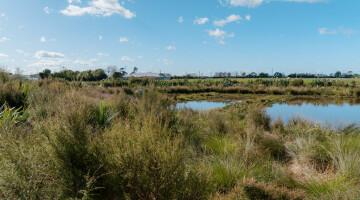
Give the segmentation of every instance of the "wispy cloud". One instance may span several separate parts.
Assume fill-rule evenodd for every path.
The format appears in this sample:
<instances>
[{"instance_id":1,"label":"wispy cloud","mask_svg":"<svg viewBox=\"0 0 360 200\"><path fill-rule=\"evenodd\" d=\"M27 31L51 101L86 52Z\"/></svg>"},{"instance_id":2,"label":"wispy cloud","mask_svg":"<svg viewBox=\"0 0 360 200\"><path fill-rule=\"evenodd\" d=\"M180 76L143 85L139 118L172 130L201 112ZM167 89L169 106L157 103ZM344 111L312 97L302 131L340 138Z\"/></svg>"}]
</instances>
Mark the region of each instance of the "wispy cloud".
<instances>
[{"instance_id":1,"label":"wispy cloud","mask_svg":"<svg viewBox=\"0 0 360 200\"><path fill-rule=\"evenodd\" d=\"M172 45L168 46L164 49L171 50L176 50L176 47Z\"/></svg>"},{"instance_id":2,"label":"wispy cloud","mask_svg":"<svg viewBox=\"0 0 360 200\"><path fill-rule=\"evenodd\" d=\"M1 39L0 37L0 43L7 41L11 40L10 39L6 37L2 37Z\"/></svg>"},{"instance_id":3,"label":"wispy cloud","mask_svg":"<svg viewBox=\"0 0 360 200\"><path fill-rule=\"evenodd\" d=\"M43 9L45 13L50 14L51 10L51 9L48 8L50 7L46 7Z\"/></svg>"},{"instance_id":4,"label":"wispy cloud","mask_svg":"<svg viewBox=\"0 0 360 200\"><path fill-rule=\"evenodd\" d=\"M128 56L122 56L121 59L121 61L129 62L133 62L136 60Z\"/></svg>"},{"instance_id":5,"label":"wispy cloud","mask_svg":"<svg viewBox=\"0 0 360 200\"><path fill-rule=\"evenodd\" d=\"M180 23L183 23L184 21L183 17L181 15L177 21Z\"/></svg>"},{"instance_id":6,"label":"wispy cloud","mask_svg":"<svg viewBox=\"0 0 360 200\"><path fill-rule=\"evenodd\" d=\"M120 37L119 42L122 43L127 42L130 40L126 37Z\"/></svg>"},{"instance_id":7,"label":"wispy cloud","mask_svg":"<svg viewBox=\"0 0 360 200\"><path fill-rule=\"evenodd\" d=\"M311 3L324 2L327 0L220 0L220 3L224 5L238 6L249 7L256 7L264 3L265 2L280 2L278 1L289 2L306 3Z\"/></svg>"},{"instance_id":8,"label":"wispy cloud","mask_svg":"<svg viewBox=\"0 0 360 200\"><path fill-rule=\"evenodd\" d=\"M45 37L44 36L40 38L40 41L43 43L47 41Z\"/></svg>"},{"instance_id":9,"label":"wispy cloud","mask_svg":"<svg viewBox=\"0 0 360 200\"><path fill-rule=\"evenodd\" d=\"M195 21L194 19L194 24L196 24L201 25L206 23L209 22L209 19L205 17L204 18L200 18L196 17Z\"/></svg>"},{"instance_id":10,"label":"wispy cloud","mask_svg":"<svg viewBox=\"0 0 360 200\"><path fill-rule=\"evenodd\" d=\"M52 52L46 51L40 50L42 51L37 51L34 55L35 58L42 59L49 59L60 58L64 58L65 56L64 54L56 52Z\"/></svg>"},{"instance_id":11,"label":"wispy cloud","mask_svg":"<svg viewBox=\"0 0 360 200\"><path fill-rule=\"evenodd\" d=\"M228 23L235 22L239 22L243 19L242 18L240 15L236 15L234 14L229 16L225 19L222 19L214 21L214 25L217 26L221 26L221 27L227 24Z\"/></svg>"},{"instance_id":12,"label":"wispy cloud","mask_svg":"<svg viewBox=\"0 0 360 200\"><path fill-rule=\"evenodd\" d=\"M105 57L109 56L109 54L99 52L99 53L96 54L99 56L104 57L107 56Z\"/></svg>"},{"instance_id":13,"label":"wispy cloud","mask_svg":"<svg viewBox=\"0 0 360 200\"><path fill-rule=\"evenodd\" d=\"M349 35L360 33L360 31L357 31L352 29L348 29L344 27L339 27L338 29L334 30L329 30L328 28L324 27L318 29L318 33L321 35L331 35L341 33L347 36L351 36Z\"/></svg>"},{"instance_id":14,"label":"wispy cloud","mask_svg":"<svg viewBox=\"0 0 360 200\"><path fill-rule=\"evenodd\" d=\"M221 30L217 28L216 30L209 30L207 31L210 37L213 37L217 39L219 44L225 44L224 39L227 37L233 37L235 36L234 33L228 34L227 35L226 31Z\"/></svg>"}]
</instances>

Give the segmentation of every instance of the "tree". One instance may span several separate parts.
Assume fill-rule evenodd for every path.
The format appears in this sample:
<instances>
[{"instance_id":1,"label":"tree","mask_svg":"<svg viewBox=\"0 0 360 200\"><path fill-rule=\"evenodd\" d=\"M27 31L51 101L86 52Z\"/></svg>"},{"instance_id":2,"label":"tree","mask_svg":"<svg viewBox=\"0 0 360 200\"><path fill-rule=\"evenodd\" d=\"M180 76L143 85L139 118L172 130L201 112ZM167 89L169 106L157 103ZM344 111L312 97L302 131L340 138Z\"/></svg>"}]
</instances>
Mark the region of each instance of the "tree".
<instances>
[{"instance_id":1,"label":"tree","mask_svg":"<svg viewBox=\"0 0 360 200\"><path fill-rule=\"evenodd\" d=\"M257 78L257 73L253 72L249 74L246 76L249 78Z\"/></svg>"},{"instance_id":2,"label":"tree","mask_svg":"<svg viewBox=\"0 0 360 200\"><path fill-rule=\"evenodd\" d=\"M261 74L260 72L258 76L261 78L268 78L269 76L269 74L267 73L261 72Z\"/></svg>"},{"instance_id":3,"label":"tree","mask_svg":"<svg viewBox=\"0 0 360 200\"><path fill-rule=\"evenodd\" d=\"M112 75L112 77L113 79L120 78L124 77L127 73L124 68L120 68L119 72L114 72Z\"/></svg>"},{"instance_id":4,"label":"tree","mask_svg":"<svg viewBox=\"0 0 360 200\"><path fill-rule=\"evenodd\" d=\"M342 75L343 74L339 71L337 71L334 75L335 78L340 78Z\"/></svg>"},{"instance_id":5,"label":"tree","mask_svg":"<svg viewBox=\"0 0 360 200\"><path fill-rule=\"evenodd\" d=\"M135 74L138 70L138 68L136 67L134 67L132 73L130 74Z\"/></svg>"},{"instance_id":6,"label":"tree","mask_svg":"<svg viewBox=\"0 0 360 200\"><path fill-rule=\"evenodd\" d=\"M51 75L51 70L47 69L44 69L43 72L40 72L39 75L41 79L49 78Z\"/></svg>"},{"instance_id":7,"label":"tree","mask_svg":"<svg viewBox=\"0 0 360 200\"><path fill-rule=\"evenodd\" d=\"M241 75L244 79L246 76L246 72L241 72Z\"/></svg>"},{"instance_id":8,"label":"tree","mask_svg":"<svg viewBox=\"0 0 360 200\"><path fill-rule=\"evenodd\" d=\"M22 69L18 67L15 69L15 75L20 76L22 75L23 71L24 70L20 70Z\"/></svg>"},{"instance_id":9,"label":"tree","mask_svg":"<svg viewBox=\"0 0 360 200\"><path fill-rule=\"evenodd\" d=\"M285 75L281 74L283 73L277 72L273 75L275 79L276 78L281 78Z\"/></svg>"},{"instance_id":10,"label":"tree","mask_svg":"<svg viewBox=\"0 0 360 200\"><path fill-rule=\"evenodd\" d=\"M108 76L110 76L117 71L117 66L110 66L106 68L108 69L107 70Z\"/></svg>"},{"instance_id":11,"label":"tree","mask_svg":"<svg viewBox=\"0 0 360 200\"><path fill-rule=\"evenodd\" d=\"M98 69L94 71L93 72L94 81L97 81L105 79L108 77L103 69Z\"/></svg>"}]
</instances>

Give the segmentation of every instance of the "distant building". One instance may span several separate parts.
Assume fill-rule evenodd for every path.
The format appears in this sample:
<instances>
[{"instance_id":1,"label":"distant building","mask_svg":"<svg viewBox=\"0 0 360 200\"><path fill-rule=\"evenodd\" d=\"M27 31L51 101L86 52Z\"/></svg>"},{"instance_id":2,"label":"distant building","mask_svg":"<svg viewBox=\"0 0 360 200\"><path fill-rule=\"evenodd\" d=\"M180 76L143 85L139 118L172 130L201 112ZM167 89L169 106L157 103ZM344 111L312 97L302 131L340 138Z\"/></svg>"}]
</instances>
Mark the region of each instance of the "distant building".
<instances>
[{"instance_id":1,"label":"distant building","mask_svg":"<svg viewBox=\"0 0 360 200\"><path fill-rule=\"evenodd\" d=\"M137 78L151 78L165 80L170 80L171 78L172 77L168 74L158 73L146 72L148 73L137 73L129 74L124 76L125 79L128 79L132 77Z\"/></svg>"},{"instance_id":2,"label":"distant building","mask_svg":"<svg viewBox=\"0 0 360 200\"><path fill-rule=\"evenodd\" d=\"M35 81L39 80L39 76L38 74L34 74L32 75L10 75L10 77L17 77L22 79L23 80L31 81Z\"/></svg>"}]
</instances>

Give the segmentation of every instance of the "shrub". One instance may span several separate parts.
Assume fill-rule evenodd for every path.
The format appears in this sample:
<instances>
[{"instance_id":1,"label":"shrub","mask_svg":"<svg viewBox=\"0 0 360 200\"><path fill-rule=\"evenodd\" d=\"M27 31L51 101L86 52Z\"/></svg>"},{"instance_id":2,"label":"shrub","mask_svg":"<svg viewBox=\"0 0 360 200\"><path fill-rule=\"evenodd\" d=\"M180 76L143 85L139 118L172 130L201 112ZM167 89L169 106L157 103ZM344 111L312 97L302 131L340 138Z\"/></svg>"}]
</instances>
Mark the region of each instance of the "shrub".
<instances>
[{"instance_id":1,"label":"shrub","mask_svg":"<svg viewBox=\"0 0 360 200\"><path fill-rule=\"evenodd\" d=\"M293 79L290 81L290 85L296 87L304 86L304 82L303 79Z\"/></svg>"},{"instance_id":2,"label":"shrub","mask_svg":"<svg viewBox=\"0 0 360 200\"><path fill-rule=\"evenodd\" d=\"M94 121L100 128L104 128L109 127L112 123L113 120L116 116L116 114L109 103L109 102L104 101L106 102L101 102L101 103L95 106L92 116L94 117Z\"/></svg>"},{"instance_id":3,"label":"shrub","mask_svg":"<svg viewBox=\"0 0 360 200\"><path fill-rule=\"evenodd\" d=\"M24 110L20 110L23 108L13 109L15 108L9 108L5 103L4 105L0 107L0 127L9 126L7 125L17 124L21 122L25 122L27 119L29 115L28 109Z\"/></svg>"},{"instance_id":4,"label":"shrub","mask_svg":"<svg viewBox=\"0 0 360 200\"><path fill-rule=\"evenodd\" d=\"M161 128L153 116L149 116L142 124L134 127L125 126L121 124L115 126L112 131L105 133L103 147L108 165L107 168L111 176L111 188L119 188L115 191L116 197L128 196L132 199L200 199L205 198L208 194L206 187L206 179L191 171L189 173L185 163L185 153L180 146L179 140L175 138L171 139L164 129Z\"/></svg>"}]
</instances>

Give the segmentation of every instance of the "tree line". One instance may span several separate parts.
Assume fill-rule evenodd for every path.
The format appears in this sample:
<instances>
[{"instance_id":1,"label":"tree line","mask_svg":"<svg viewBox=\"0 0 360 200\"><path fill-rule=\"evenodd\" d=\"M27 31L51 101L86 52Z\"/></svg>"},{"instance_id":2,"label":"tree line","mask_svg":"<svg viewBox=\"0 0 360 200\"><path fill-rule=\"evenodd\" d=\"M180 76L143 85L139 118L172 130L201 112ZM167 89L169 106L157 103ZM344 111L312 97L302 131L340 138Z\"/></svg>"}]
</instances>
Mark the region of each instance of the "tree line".
<instances>
[{"instance_id":1,"label":"tree line","mask_svg":"<svg viewBox=\"0 0 360 200\"><path fill-rule=\"evenodd\" d=\"M116 78L121 78L128 74L125 70L125 68L118 68L115 66L110 66L112 67L108 67L106 71L103 69L90 70L82 71L63 70L58 72L54 72L52 73L50 69L46 69L39 73L39 77L42 79L51 78L49 77L55 78L59 78L64 79L70 81L80 80L85 81L98 81L103 80L109 78L118 79ZM132 72L129 74L133 74L138 71L138 67L134 67Z\"/></svg>"},{"instance_id":2,"label":"tree line","mask_svg":"<svg viewBox=\"0 0 360 200\"><path fill-rule=\"evenodd\" d=\"M51 77L56 78L61 78L70 81L80 80L87 81L99 81L109 78L118 79L116 78L122 78L129 73L125 71L125 68L119 68L115 66L111 66L106 69L106 71L103 69L80 71L65 70L58 72L51 72L51 70L47 69L39 73L39 78L43 79ZM254 72L248 73L244 72L240 73L236 72L235 73L229 72L217 72L212 76L207 78L353 78L359 75L355 74L351 71L344 73L337 71L337 72L329 74L301 73L290 73L289 75L279 72L275 72L272 76L268 73L262 72L258 73ZM199 76L187 74L183 76L173 76L174 79L189 78L199 78ZM135 66L130 74L130 75L136 73L139 69Z\"/></svg>"}]
</instances>

